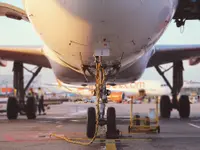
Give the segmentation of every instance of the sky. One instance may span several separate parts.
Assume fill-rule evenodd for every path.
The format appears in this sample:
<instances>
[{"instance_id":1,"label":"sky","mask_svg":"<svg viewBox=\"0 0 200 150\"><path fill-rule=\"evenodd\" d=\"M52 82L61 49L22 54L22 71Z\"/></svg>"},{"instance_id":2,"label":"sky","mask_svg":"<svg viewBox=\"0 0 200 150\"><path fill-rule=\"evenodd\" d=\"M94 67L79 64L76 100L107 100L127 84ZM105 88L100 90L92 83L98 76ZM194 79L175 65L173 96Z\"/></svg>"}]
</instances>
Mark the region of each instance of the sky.
<instances>
[{"instance_id":1,"label":"sky","mask_svg":"<svg viewBox=\"0 0 200 150\"><path fill-rule=\"evenodd\" d=\"M9 19L4 17L0 17L0 45L43 45L42 41L34 30L30 23L27 23L23 21L17 21ZM183 32L181 32L180 28L177 28L173 20L168 27L166 31L157 44L182 44L180 45L187 44L200 44L200 36L199 32L200 26L200 21L186 21L185 26ZM184 75L184 79L187 80L200 81L200 65L192 66L188 66L188 61L184 61L184 69L185 67ZM150 80L159 80L163 82L162 78L159 75L154 68L148 68L144 73L141 79ZM55 77L52 70L43 68L41 72L40 73L40 78L45 82L56 82ZM3 2L11 4L21 8L23 8L22 1L20 0L0 0L0 2ZM0 74L12 74L12 62L9 62L7 67L6 68L0 67ZM172 77L172 72L170 71L166 73L167 78L168 78L170 82ZM172 64L168 64L162 66L166 68L170 66ZM29 65L25 65L30 68L30 69L36 67ZM25 74L30 74L26 72L25 72Z\"/></svg>"}]
</instances>

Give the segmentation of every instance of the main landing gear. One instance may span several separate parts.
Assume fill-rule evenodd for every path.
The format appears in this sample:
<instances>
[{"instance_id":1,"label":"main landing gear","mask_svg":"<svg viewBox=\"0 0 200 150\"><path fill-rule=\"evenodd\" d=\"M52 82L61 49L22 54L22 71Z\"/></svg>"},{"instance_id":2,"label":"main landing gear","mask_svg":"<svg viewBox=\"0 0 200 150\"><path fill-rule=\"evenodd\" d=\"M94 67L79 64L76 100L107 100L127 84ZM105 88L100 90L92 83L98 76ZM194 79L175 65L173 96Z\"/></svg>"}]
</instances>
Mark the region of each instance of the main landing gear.
<instances>
[{"instance_id":1,"label":"main landing gear","mask_svg":"<svg viewBox=\"0 0 200 150\"><path fill-rule=\"evenodd\" d=\"M28 119L35 119L36 117L36 113L37 109L36 105L36 101L34 97L28 97L25 104L25 93L34 79L38 74L42 68L40 67L39 66L35 72L30 71L24 67L22 62L14 62L13 67L14 79L13 77L14 94L8 98L7 107L7 117L9 120L12 119L16 119L18 118L18 114L25 115L26 115ZM24 68L33 74L32 78L29 81L25 88L24 87Z\"/></svg>"},{"instance_id":2,"label":"main landing gear","mask_svg":"<svg viewBox=\"0 0 200 150\"><path fill-rule=\"evenodd\" d=\"M118 138L119 136L119 130L117 130L116 123L116 115L115 108L113 107L109 107L107 110L107 116L106 120L104 117L105 111L105 106L107 102L107 96L111 93L106 89L106 85L105 72L103 66L101 62L101 57L97 56L95 57L96 59L96 87L95 92L94 92L97 98L97 102L98 108L100 108L101 109L96 111L98 111L96 115L96 113L95 108L92 107L88 108L87 127L87 129L86 134L88 138L93 138L95 135L95 130L96 130L95 126L102 126L107 125L106 139L107 138L109 139L114 138Z\"/></svg>"},{"instance_id":3,"label":"main landing gear","mask_svg":"<svg viewBox=\"0 0 200 150\"><path fill-rule=\"evenodd\" d=\"M180 118L189 118L190 114L190 106L189 97L186 95L181 95L178 101L178 95L183 85L183 70L184 70L182 61L176 61L178 62L173 62L173 66L168 69L162 72L158 65L155 67L157 71L162 77L165 81L168 86L171 90L172 96L172 100L169 99L171 98L167 95L165 95L161 96L160 103L160 116L163 118L170 118L171 113L172 109L175 109L179 111L179 114ZM165 76L164 73L170 69L173 68L173 88Z\"/></svg>"}]
</instances>

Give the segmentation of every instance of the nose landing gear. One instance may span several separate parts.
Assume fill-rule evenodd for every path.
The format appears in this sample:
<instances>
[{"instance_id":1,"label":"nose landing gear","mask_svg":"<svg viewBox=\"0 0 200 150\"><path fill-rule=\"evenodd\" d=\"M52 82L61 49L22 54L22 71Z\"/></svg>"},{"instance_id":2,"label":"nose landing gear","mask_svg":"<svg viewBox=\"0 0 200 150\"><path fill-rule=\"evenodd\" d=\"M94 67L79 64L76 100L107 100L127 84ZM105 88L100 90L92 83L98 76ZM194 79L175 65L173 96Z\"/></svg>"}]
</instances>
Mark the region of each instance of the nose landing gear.
<instances>
[{"instance_id":1,"label":"nose landing gear","mask_svg":"<svg viewBox=\"0 0 200 150\"><path fill-rule=\"evenodd\" d=\"M103 126L107 125L107 127L106 138L111 139L115 139L119 138L120 132L116 128L116 115L115 108L111 107L110 106L107 110L107 117L105 120L105 106L107 102L107 97L110 93L110 91L106 89L106 77L112 71L108 71L108 74L107 74L106 74L107 70L114 70L115 76L118 71L119 71L119 67L111 66L107 66L102 64L102 56L95 56L95 66L86 66L86 64L83 68L83 71L86 70L93 76L94 76L96 81L94 93L97 99L96 104L96 111L94 107L92 107L88 108L87 119L86 137L90 138L92 139L88 142L83 142L71 140L70 138L64 137L59 136L55 134L51 134L50 136L54 136L54 137L62 139L70 143L82 145L89 145L93 143L97 136L98 130L99 130L99 126Z\"/></svg>"},{"instance_id":2,"label":"nose landing gear","mask_svg":"<svg viewBox=\"0 0 200 150\"><path fill-rule=\"evenodd\" d=\"M99 105L100 111L100 113L96 115L99 115L95 117L94 116L95 113L94 108L88 108L88 112L92 110L92 115L88 113L87 125L87 129L88 129L86 134L88 137L89 138L93 137L95 132L95 128L90 128L89 130L89 126L95 127L93 126L95 126L94 122L100 126L108 125L107 126L106 138L119 138L119 130L117 130L116 125L116 115L115 108L113 107L109 107L107 110L107 117L105 120L105 109L107 101L107 96L111 93L106 89L106 85L105 72L103 66L101 63L101 57L97 56L94 58L96 59L95 64L96 62L96 87L95 92L94 92L97 98L97 105ZM98 121L95 122L96 117L98 117Z\"/></svg>"}]
</instances>

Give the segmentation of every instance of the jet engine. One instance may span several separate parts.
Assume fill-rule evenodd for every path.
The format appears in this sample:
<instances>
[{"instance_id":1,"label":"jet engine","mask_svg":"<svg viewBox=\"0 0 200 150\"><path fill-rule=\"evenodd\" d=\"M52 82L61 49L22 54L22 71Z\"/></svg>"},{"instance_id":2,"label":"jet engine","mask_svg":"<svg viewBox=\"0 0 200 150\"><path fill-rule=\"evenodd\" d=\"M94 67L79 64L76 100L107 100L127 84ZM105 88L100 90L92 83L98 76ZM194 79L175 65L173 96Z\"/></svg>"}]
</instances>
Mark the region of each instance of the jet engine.
<instances>
[{"instance_id":1,"label":"jet engine","mask_svg":"<svg viewBox=\"0 0 200 150\"><path fill-rule=\"evenodd\" d=\"M193 57L195 58L190 58L189 61L189 65L193 66L199 64L200 62L200 57Z\"/></svg>"},{"instance_id":2,"label":"jet engine","mask_svg":"<svg viewBox=\"0 0 200 150\"><path fill-rule=\"evenodd\" d=\"M7 61L0 58L0 66L2 67L6 67L7 65Z\"/></svg>"},{"instance_id":3,"label":"jet engine","mask_svg":"<svg viewBox=\"0 0 200 150\"><path fill-rule=\"evenodd\" d=\"M111 92L111 93L108 97L109 100L117 103L122 103L123 99L124 101L125 95L123 92Z\"/></svg>"}]
</instances>

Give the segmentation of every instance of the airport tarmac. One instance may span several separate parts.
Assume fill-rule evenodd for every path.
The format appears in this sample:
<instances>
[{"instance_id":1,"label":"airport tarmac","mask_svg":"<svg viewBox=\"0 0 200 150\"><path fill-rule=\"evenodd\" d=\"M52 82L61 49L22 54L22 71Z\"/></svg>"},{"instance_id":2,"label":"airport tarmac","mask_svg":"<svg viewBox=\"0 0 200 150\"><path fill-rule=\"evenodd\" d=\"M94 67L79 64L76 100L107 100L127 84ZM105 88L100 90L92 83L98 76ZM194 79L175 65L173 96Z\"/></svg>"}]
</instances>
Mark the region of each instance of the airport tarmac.
<instances>
[{"instance_id":1,"label":"airport tarmac","mask_svg":"<svg viewBox=\"0 0 200 150\"><path fill-rule=\"evenodd\" d=\"M129 114L129 105L125 104L109 104L109 106L113 106L116 108L117 116L117 125L118 129L122 132L122 136L120 139L110 140L105 140L99 137L95 141L92 145L88 146L82 146L70 144L56 138L48 136L52 133L56 133L62 136L62 134L75 140L79 140L87 142L85 134L86 125L85 114L85 109L94 104L83 104L65 103L61 105L50 106L52 108L46 112L49 113L45 116L40 116L35 120L27 120L25 116L19 116L18 120L11 121L7 120L5 114L1 114L0 119L0 150L44 150L48 149L49 150L82 150L94 150L92 149L103 150L108 149L113 150L117 149L118 150L170 150L199 150L200 144L200 104L195 104L191 105L192 113L190 119L179 119L176 111L172 111L172 119L164 119L160 120L161 132L160 134L128 134L128 130L127 132L129 122L128 118L126 118ZM148 109L153 107L155 105L149 104L138 104L134 106L136 111L143 114L148 113Z\"/></svg>"}]
</instances>

